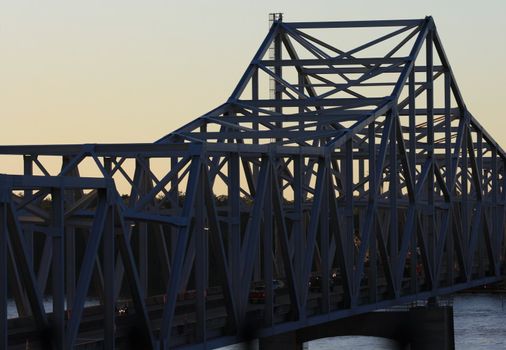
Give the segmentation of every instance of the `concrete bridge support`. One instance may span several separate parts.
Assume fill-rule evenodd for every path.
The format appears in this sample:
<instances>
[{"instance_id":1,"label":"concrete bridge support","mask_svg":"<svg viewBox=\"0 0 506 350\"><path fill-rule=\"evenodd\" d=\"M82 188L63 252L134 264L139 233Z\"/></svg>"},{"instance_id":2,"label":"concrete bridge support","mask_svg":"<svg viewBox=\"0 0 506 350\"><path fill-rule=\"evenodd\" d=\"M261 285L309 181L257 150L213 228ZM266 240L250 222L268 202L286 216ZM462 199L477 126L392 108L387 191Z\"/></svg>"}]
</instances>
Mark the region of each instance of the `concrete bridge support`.
<instances>
[{"instance_id":1,"label":"concrete bridge support","mask_svg":"<svg viewBox=\"0 0 506 350\"><path fill-rule=\"evenodd\" d=\"M358 315L343 319L301 329L295 331L260 339L259 344L260 350L287 350L291 349L302 350L304 343L312 340L330 337L352 335L372 336L392 339L397 341L399 349L422 350L454 350L453 308L449 306L441 307L426 307L414 308L404 311L381 311Z\"/></svg>"}]
</instances>

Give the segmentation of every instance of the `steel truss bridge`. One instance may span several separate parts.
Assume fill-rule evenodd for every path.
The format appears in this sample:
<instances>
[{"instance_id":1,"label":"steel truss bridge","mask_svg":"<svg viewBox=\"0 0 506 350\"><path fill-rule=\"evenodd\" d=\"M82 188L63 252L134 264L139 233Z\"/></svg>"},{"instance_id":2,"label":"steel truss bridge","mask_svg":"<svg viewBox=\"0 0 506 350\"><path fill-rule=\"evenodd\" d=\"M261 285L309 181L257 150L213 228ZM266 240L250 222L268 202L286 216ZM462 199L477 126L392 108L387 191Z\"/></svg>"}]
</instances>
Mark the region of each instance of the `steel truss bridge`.
<instances>
[{"instance_id":1,"label":"steel truss bridge","mask_svg":"<svg viewBox=\"0 0 506 350\"><path fill-rule=\"evenodd\" d=\"M0 146L0 158L19 161L20 174L0 175L0 348L19 347L67 349L95 343L109 349L137 341L137 348L212 347L234 343L252 336L268 336L398 304L441 295L503 279L505 246L506 154L469 111L460 92L433 19L287 23L278 17L226 103L151 144L112 144ZM250 296L255 287L263 299L254 305ZM14 302L18 314L8 317L7 306Z\"/></svg>"}]
</instances>

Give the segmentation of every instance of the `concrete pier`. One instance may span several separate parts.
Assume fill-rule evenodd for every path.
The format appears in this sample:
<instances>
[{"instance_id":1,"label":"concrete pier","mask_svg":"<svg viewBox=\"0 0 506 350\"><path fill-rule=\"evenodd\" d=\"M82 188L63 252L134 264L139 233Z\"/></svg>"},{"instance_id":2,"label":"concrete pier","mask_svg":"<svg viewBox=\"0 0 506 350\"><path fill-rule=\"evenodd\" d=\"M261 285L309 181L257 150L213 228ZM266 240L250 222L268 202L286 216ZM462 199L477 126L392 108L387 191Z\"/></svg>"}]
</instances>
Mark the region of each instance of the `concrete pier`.
<instances>
[{"instance_id":1,"label":"concrete pier","mask_svg":"<svg viewBox=\"0 0 506 350\"><path fill-rule=\"evenodd\" d=\"M381 311L358 315L316 326L308 327L291 332L259 339L259 350L287 350L291 349L302 350L304 342L330 337L356 335L381 337L396 340L398 345L398 349L425 350L455 350L454 339L453 310L452 306L433 306L429 305L424 307L417 307L404 311Z\"/></svg>"},{"instance_id":2,"label":"concrete pier","mask_svg":"<svg viewBox=\"0 0 506 350\"><path fill-rule=\"evenodd\" d=\"M290 350L292 349L297 350L303 350L303 343L298 337L297 331L290 332L281 334L274 336L262 338L259 339L259 350Z\"/></svg>"}]
</instances>

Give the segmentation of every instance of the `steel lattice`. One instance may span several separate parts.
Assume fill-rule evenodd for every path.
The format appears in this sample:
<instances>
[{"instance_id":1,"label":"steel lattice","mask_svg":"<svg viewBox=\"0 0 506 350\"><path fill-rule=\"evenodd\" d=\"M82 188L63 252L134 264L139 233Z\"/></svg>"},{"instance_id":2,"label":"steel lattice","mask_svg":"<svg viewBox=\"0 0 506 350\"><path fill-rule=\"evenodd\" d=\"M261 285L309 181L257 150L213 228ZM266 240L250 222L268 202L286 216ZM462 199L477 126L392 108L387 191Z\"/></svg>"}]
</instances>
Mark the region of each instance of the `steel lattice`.
<instances>
[{"instance_id":1,"label":"steel lattice","mask_svg":"<svg viewBox=\"0 0 506 350\"><path fill-rule=\"evenodd\" d=\"M501 280L504 272L505 168L506 154L470 113L463 100L431 16L421 20L288 23L277 19L227 102L152 144L109 144L25 146L0 146L0 155L23 156L23 175L1 177L0 315L6 315L7 292L14 297L20 317L30 317L39 331L52 330L51 342L65 349L79 344L79 335L86 335L84 305L91 285L102 304L101 335L107 347L114 347L115 326L118 345L132 327L142 330L144 344L162 349L178 345L215 346L232 343L251 336L267 336L389 306ZM0 320L1 345L18 341L6 316ZM352 45L347 32L367 29L367 41ZM53 296L54 314L49 321L41 299L46 292ZM132 305L133 313L123 317L116 311L120 299ZM33 252L35 238L45 246L40 255ZM44 337L37 333L26 337L40 345ZM257 287L261 304L253 304L252 292ZM120 184L130 189L127 196L118 195ZM92 177L83 176L91 167L95 172ZM275 58L265 58L270 47ZM340 49L339 40L351 49ZM52 285L46 288L50 272Z\"/></svg>"}]
</instances>

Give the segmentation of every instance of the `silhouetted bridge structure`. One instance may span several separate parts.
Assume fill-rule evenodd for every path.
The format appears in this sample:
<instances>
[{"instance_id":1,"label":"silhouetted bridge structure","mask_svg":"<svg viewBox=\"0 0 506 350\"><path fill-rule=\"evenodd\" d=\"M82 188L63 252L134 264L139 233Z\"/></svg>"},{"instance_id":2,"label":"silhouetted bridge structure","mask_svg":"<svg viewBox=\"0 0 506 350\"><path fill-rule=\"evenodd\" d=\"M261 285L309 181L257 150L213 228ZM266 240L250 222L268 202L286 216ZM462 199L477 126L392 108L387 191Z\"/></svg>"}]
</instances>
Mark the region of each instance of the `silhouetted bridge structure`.
<instances>
[{"instance_id":1,"label":"silhouetted bridge structure","mask_svg":"<svg viewBox=\"0 0 506 350\"><path fill-rule=\"evenodd\" d=\"M316 325L322 333L330 323L355 315L364 315L376 309L432 298L503 279L506 187L506 154L467 109L432 19L337 22L287 23L276 17L268 34L227 102L152 144L113 144L0 146L1 161L19 160L19 174L0 175L0 348L126 348L213 347L261 337L304 332ZM7 317L10 304L14 304L18 314Z\"/></svg>"}]
</instances>

